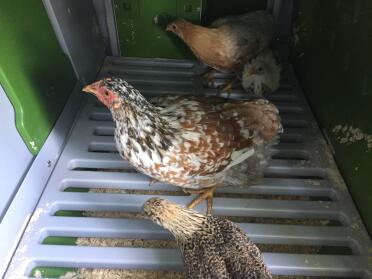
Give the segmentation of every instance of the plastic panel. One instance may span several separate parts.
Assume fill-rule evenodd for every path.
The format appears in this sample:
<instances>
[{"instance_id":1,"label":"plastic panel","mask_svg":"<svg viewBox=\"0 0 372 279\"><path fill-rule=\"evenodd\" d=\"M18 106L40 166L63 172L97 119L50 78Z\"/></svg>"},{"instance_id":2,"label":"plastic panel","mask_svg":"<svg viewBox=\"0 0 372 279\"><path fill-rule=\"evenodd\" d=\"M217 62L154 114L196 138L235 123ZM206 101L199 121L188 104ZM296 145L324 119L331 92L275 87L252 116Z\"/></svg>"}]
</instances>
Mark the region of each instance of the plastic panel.
<instances>
[{"instance_id":1,"label":"plastic panel","mask_svg":"<svg viewBox=\"0 0 372 279\"><path fill-rule=\"evenodd\" d=\"M2 175L0 191L0 223L8 207L11 200L23 178L29 166L32 161L33 157L18 132L15 125L14 110L7 96L0 85L0 122L2 126L2 131L0 139L0 168L3 175Z\"/></svg>"},{"instance_id":2,"label":"plastic panel","mask_svg":"<svg viewBox=\"0 0 372 279\"><path fill-rule=\"evenodd\" d=\"M264 10L268 6L270 6L270 1L264 0L252 0L248 1L244 0L232 0L228 1L220 0L207 0L203 2L205 7L204 10L204 14L202 20L204 24L208 25L218 18L223 16L235 14L240 14L245 13L256 10Z\"/></svg>"},{"instance_id":3,"label":"plastic panel","mask_svg":"<svg viewBox=\"0 0 372 279\"><path fill-rule=\"evenodd\" d=\"M295 43L293 51L294 65L300 81L316 115L332 143L335 153L335 157L352 195L369 230L370 236L372 232L372 191L371 182L372 148L371 144L372 134L372 116L371 112L372 96L372 52L372 33L370 27L372 23L372 2L359 0L355 1L311 1L303 0L297 1L294 15L293 32ZM334 133L334 128L339 125L346 130L340 133ZM359 140L361 131L370 139ZM348 133L350 127L353 131Z\"/></svg>"},{"instance_id":4,"label":"plastic panel","mask_svg":"<svg viewBox=\"0 0 372 279\"><path fill-rule=\"evenodd\" d=\"M221 187L215 200L214 214L242 218L241 226L256 243L290 245L304 245L348 247L351 251L350 256L331 252L327 255L279 253L263 253L272 273L281 275L330 276L371 278L370 263L371 243L326 145L297 84L290 65L285 64L285 71L288 81L284 81L280 89L269 98L280 107L286 129L279 144L273 147L274 156L265 173L265 178L261 184L245 188ZM170 239L169 233L146 220L138 219L52 216L59 210L91 211L96 212L104 211L139 212L144 201L151 196L160 195L184 205L193 198L182 193L179 188L160 183L150 186L154 194L147 193L149 178L136 172L117 154L112 137L114 130L108 111L101 106L93 96L86 96L84 105L64 150L41 198L38 207L14 257L6 278L27 276L35 266L156 269L177 270L182 268L179 252L173 249L116 247L91 247L41 244L47 236L129 238L156 240L161 239ZM195 93L216 94L215 89L204 89L196 72L200 71L198 64L181 60L108 58L100 76L122 75L148 96L166 92L176 94ZM293 220L298 218L310 221L318 219L336 221L340 225L305 225L262 223L251 223L243 218L275 218ZM133 192L120 193L66 192L70 187L122 189ZM245 93L236 89L231 96L237 98L244 97ZM217 74L217 85L229 76ZM200 205L197 210L205 210L205 205ZM281 198L275 195L294 197ZM304 197L297 200L296 196Z\"/></svg>"},{"instance_id":5,"label":"plastic panel","mask_svg":"<svg viewBox=\"0 0 372 279\"><path fill-rule=\"evenodd\" d=\"M162 28L154 23L153 19L155 15L162 13L166 13L176 17L183 17L194 22L199 23L201 18L201 6L202 0L157 0L156 2L149 0L114 0L114 7L119 41L120 43L121 55L132 57L153 57L176 58L188 58L193 57L190 51L184 43L173 34L168 33Z\"/></svg>"},{"instance_id":6,"label":"plastic panel","mask_svg":"<svg viewBox=\"0 0 372 279\"><path fill-rule=\"evenodd\" d=\"M16 127L32 154L37 154L50 132L73 88L75 81L73 70L67 58L62 51L55 36L45 9L41 1L4 0L0 2L0 23L1 29L0 52L0 82L8 96L15 110Z\"/></svg>"},{"instance_id":7,"label":"plastic panel","mask_svg":"<svg viewBox=\"0 0 372 279\"><path fill-rule=\"evenodd\" d=\"M3 275L18 243L33 213L42 193L51 173L56 165L59 156L63 148L64 142L73 123L74 117L79 107L81 95L80 92L81 84L77 84L74 92L71 96L53 130L50 134L43 147L32 163L20 186L18 191L11 202L0 224L0 239L3 239L0 243L0 276Z\"/></svg>"},{"instance_id":8,"label":"plastic panel","mask_svg":"<svg viewBox=\"0 0 372 279\"><path fill-rule=\"evenodd\" d=\"M67 0L62 1L56 0L43 0L50 18L59 40L65 52L69 57L74 68L76 74L84 83L92 80L96 75L102 65L105 54L105 47L102 34L101 33L92 0L79 0L81 1Z\"/></svg>"}]
</instances>

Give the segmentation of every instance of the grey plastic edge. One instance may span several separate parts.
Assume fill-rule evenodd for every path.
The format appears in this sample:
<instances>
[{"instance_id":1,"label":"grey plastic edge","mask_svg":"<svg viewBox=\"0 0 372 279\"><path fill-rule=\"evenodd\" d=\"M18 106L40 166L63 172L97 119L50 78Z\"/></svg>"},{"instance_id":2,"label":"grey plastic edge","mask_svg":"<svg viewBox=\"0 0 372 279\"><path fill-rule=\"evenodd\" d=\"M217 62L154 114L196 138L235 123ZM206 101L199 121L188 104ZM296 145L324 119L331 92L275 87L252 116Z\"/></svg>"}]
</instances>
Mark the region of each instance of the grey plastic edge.
<instances>
[{"instance_id":1,"label":"grey plastic edge","mask_svg":"<svg viewBox=\"0 0 372 279\"><path fill-rule=\"evenodd\" d=\"M109 36L109 32L106 17L106 1L98 0L92 0L93 6L94 6L100 30L104 40L106 51L106 55L112 55L111 49L111 45Z\"/></svg>"},{"instance_id":2,"label":"grey plastic edge","mask_svg":"<svg viewBox=\"0 0 372 279\"><path fill-rule=\"evenodd\" d=\"M280 9L276 12L278 12L277 31L280 37L285 37L287 40L291 33L292 20L293 14L293 9L294 1L292 0L287 0L285 1L281 1Z\"/></svg>"},{"instance_id":3,"label":"grey plastic edge","mask_svg":"<svg viewBox=\"0 0 372 279\"><path fill-rule=\"evenodd\" d=\"M275 21L276 25L275 36L276 41L274 44L277 46L281 53L281 57L289 57L290 44L291 36L291 26L293 11L293 0L288 0L284 1L280 0L267 0L267 10L273 14Z\"/></svg>"},{"instance_id":4,"label":"grey plastic edge","mask_svg":"<svg viewBox=\"0 0 372 279\"><path fill-rule=\"evenodd\" d=\"M82 95L81 90L82 85L79 81L75 86L73 91L62 113L39 153L34 160L12 201L0 224L0 277L3 278L10 260L18 244L39 200L41 195L50 176L61 153L67 136L70 130L80 105ZM14 164L9 164L10 160L7 164L14 168ZM12 153L14 158L14 149Z\"/></svg>"},{"instance_id":5,"label":"grey plastic edge","mask_svg":"<svg viewBox=\"0 0 372 279\"><path fill-rule=\"evenodd\" d=\"M282 1L280 0L267 0L267 4L266 7L267 11L271 12L273 15L276 22L278 18L278 4L280 5Z\"/></svg>"},{"instance_id":6,"label":"grey plastic edge","mask_svg":"<svg viewBox=\"0 0 372 279\"><path fill-rule=\"evenodd\" d=\"M106 17L106 23L108 27L109 37L112 55L113 56L118 56L123 55L120 50L119 42L118 39L118 35L116 25L116 19L114 9L114 0L105 0L104 3L105 3Z\"/></svg>"},{"instance_id":7,"label":"grey plastic edge","mask_svg":"<svg viewBox=\"0 0 372 279\"><path fill-rule=\"evenodd\" d=\"M29 167L30 163L32 162L33 156L26 146L15 125L15 114L14 109L5 92L0 85L0 120L1 126L0 149L0 167L2 175L1 175L0 198L0 223L7 210L7 208L12 198L16 192L23 177Z\"/></svg>"},{"instance_id":8,"label":"grey plastic edge","mask_svg":"<svg viewBox=\"0 0 372 279\"><path fill-rule=\"evenodd\" d=\"M81 0L77 1L71 0L43 0L43 2L62 49L69 58L73 66L75 73L84 83L92 80L95 76L103 62L105 55L105 44L99 26L92 0Z\"/></svg>"},{"instance_id":9,"label":"grey plastic edge","mask_svg":"<svg viewBox=\"0 0 372 279\"><path fill-rule=\"evenodd\" d=\"M279 21L280 10L283 3L283 1L281 0L274 0L273 3L272 10L276 23L280 22Z\"/></svg>"}]
</instances>

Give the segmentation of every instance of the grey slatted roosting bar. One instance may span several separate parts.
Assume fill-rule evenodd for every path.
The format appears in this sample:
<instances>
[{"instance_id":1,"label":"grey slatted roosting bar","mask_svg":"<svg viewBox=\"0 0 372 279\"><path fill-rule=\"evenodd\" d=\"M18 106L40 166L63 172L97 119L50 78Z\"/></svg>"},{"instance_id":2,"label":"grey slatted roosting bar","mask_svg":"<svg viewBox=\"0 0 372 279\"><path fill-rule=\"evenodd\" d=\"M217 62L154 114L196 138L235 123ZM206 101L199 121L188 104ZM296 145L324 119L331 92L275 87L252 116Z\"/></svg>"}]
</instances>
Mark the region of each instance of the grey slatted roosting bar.
<instances>
[{"instance_id":1,"label":"grey slatted roosting bar","mask_svg":"<svg viewBox=\"0 0 372 279\"><path fill-rule=\"evenodd\" d=\"M318 127L296 80L290 64L284 64L284 79L279 90L268 98L280 108L285 130L278 144L273 147L273 156L262 183L250 187L232 188L223 187L218 190L214 203L214 214L229 217L239 217L239 224L255 242L261 244L297 245L331 247L347 247L351 253L326 252L321 254L264 253L264 257L274 275L286 275L352 278L372 278L371 263L371 243L345 185L337 169L329 148ZM121 159L116 151L113 135L114 127L109 111L97 103L95 97L85 95L78 114L63 149L30 221L7 270L5 278L28 278L33 268L39 266L86 268L128 268L158 270L182 270L182 264L179 252L175 249L122 247L91 247L42 244L43 240L49 236L143 239L150 240L170 240L170 234L156 225L146 220L131 218L109 218L56 216L55 212L64 210L83 211L112 211L139 212L144 201L151 196L158 195L182 204L189 202L193 198L182 193L179 188L159 183L149 187L149 178L133 170L128 163ZM202 94L213 95L217 91L213 88L203 88L199 75L201 68L198 63L182 60L123 58L107 57L99 77L113 75L124 77L146 96L168 93L173 94ZM85 188L104 188L133 190L129 193L72 192L64 190L72 187ZM299 219L306 221L302 224L259 222L265 218L288 220ZM241 98L246 96L242 90L233 90L232 98ZM216 87L229 76L222 74L216 74ZM306 220L323 220L315 224L309 224ZM205 210L205 205L200 205L197 210ZM145 191L156 191L154 195Z\"/></svg>"}]
</instances>

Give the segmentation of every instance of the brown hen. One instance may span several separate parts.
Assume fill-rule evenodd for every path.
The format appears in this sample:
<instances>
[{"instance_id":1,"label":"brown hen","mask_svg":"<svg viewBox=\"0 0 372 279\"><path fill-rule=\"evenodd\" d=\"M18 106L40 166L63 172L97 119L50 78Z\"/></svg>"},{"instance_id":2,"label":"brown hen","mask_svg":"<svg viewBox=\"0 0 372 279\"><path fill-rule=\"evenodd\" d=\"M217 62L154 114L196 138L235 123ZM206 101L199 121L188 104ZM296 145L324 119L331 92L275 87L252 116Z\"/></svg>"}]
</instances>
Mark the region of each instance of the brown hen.
<instances>
[{"instance_id":1,"label":"brown hen","mask_svg":"<svg viewBox=\"0 0 372 279\"><path fill-rule=\"evenodd\" d=\"M225 72L240 72L244 64L268 46L272 38L274 29L274 21L272 15L265 11L256 11L246 14L223 17L213 22L209 28L194 24L183 19L179 19L171 23L167 26L166 30L174 33L182 39L190 48L196 57L204 63L217 70Z\"/></svg>"}]
</instances>

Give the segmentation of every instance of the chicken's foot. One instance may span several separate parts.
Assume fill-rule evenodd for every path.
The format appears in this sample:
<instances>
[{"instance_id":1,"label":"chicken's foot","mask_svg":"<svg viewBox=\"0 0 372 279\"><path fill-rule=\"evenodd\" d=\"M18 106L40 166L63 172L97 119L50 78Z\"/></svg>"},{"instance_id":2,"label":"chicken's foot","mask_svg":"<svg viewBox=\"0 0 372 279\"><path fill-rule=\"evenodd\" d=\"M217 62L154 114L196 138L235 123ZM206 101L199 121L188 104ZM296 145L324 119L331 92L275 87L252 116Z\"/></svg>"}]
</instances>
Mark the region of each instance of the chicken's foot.
<instances>
[{"instance_id":1,"label":"chicken's foot","mask_svg":"<svg viewBox=\"0 0 372 279\"><path fill-rule=\"evenodd\" d=\"M149 183L149 185L150 187L156 183L160 182L159 181L159 180L152 178L151 179Z\"/></svg>"},{"instance_id":2,"label":"chicken's foot","mask_svg":"<svg viewBox=\"0 0 372 279\"><path fill-rule=\"evenodd\" d=\"M208 188L199 190L190 190L188 189L184 191L191 194L199 194L199 196L195 198L192 202L187 205L187 208L191 209L193 208L205 200L207 201L207 214L211 214L212 213L213 199L213 195L215 188L216 187L210 187L212 188Z\"/></svg>"},{"instance_id":3,"label":"chicken's foot","mask_svg":"<svg viewBox=\"0 0 372 279\"><path fill-rule=\"evenodd\" d=\"M219 96L223 93L225 92L227 93L227 97L229 98L231 94L233 87L233 86L237 81L237 79L234 79L230 81L224 85L219 88L218 91L217 96Z\"/></svg>"},{"instance_id":4,"label":"chicken's foot","mask_svg":"<svg viewBox=\"0 0 372 279\"><path fill-rule=\"evenodd\" d=\"M206 82L208 86L213 87L214 87L214 69L210 69L206 71L202 76L202 77Z\"/></svg>"}]
</instances>

